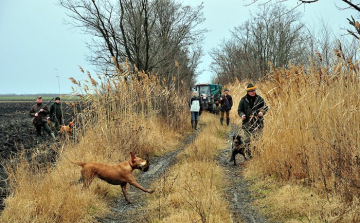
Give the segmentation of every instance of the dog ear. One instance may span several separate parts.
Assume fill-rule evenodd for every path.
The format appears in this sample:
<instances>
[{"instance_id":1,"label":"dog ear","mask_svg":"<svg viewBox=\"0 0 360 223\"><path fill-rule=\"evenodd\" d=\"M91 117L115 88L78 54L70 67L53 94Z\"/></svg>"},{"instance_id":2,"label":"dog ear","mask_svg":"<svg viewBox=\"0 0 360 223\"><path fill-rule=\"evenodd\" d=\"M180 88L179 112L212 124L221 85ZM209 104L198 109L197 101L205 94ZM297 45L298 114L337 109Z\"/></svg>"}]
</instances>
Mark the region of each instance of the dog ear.
<instances>
[{"instance_id":1,"label":"dog ear","mask_svg":"<svg viewBox=\"0 0 360 223\"><path fill-rule=\"evenodd\" d=\"M130 152L131 158L133 161L135 158L135 156L133 152Z\"/></svg>"}]
</instances>

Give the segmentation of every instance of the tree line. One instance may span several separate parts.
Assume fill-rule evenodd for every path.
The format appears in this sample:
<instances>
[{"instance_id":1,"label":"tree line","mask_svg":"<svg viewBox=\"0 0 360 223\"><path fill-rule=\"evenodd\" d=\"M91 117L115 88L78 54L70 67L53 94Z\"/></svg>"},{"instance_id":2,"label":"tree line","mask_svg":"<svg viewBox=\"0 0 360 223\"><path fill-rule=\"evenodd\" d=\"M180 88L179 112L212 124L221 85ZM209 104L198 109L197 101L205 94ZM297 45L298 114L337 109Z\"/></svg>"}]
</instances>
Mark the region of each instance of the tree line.
<instances>
[{"instance_id":1,"label":"tree line","mask_svg":"<svg viewBox=\"0 0 360 223\"><path fill-rule=\"evenodd\" d=\"M232 81L236 78L241 79L259 79L264 77L269 70L270 66L287 68L290 64L302 64L304 65L315 62L325 66L330 65L336 58L334 55L334 50L339 49L346 59L353 61L360 58L356 55L360 30L355 27L355 32L347 28L348 35L339 41L340 38L334 34L329 26L323 20L318 28L311 30L302 20L302 13L296 11L296 8L288 8L277 1L270 0L259 5L258 11L254 14L244 23L234 28L231 33L231 37L218 46L214 48L210 53L213 59L211 66L211 70L215 73L214 82L227 83ZM299 1L299 4L314 3L317 1ZM351 17L350 24L360 24ZM274 2L278 4L271 4Z\"/></svg>"},{"instance_id":2,"label":"tree line","mask_svg":"<svg viewBox=\"0 0 360 223\"><path fill-rule=\"evenodd\" d=\"M91 41L86 44L91 52L87 59L98 68L99 73L109 77L121 74L126 79L129 74L137 74L138 72L125 71L129 66L123 66L127 61L131 69L141 71L147 74L157 74L168 87L192 86L195 82L198 74L198 65L203 54L202 43L206 29L200 29L199 25L204 22L203 9L203 4L193 7L185 5L181 2L172 0L59 0L61 6L65 8L72 24L91 36ZM258 79L265 76L270 67L269 61L274 67L286 67L290 64L309 64L309 55L318 55L317 62L328 66L332 61L333 49L340 46L330 28L323 22L322 26L311 31L301 19L303 15L294 8L287 8L282 4L270 4L279 0L270 0L261 4L257 12L251 15L247 21L233 29L229 38L213 49L210 53L213 60L210 68L215 74L213 82L225 84L236 79ZM347 33L352 36L353 40L343 43L341 50L350 59L356 59L356 45L360 35L360 24L351 16L348 20L351 28L347 29ZM355 11L360 13L360 4L356 4L346 0L339 0ZM298 1L299 4L316 4L317 0ZM261 0L255 0L250 3L261 2Z\"/></svg>"}]
</instances>

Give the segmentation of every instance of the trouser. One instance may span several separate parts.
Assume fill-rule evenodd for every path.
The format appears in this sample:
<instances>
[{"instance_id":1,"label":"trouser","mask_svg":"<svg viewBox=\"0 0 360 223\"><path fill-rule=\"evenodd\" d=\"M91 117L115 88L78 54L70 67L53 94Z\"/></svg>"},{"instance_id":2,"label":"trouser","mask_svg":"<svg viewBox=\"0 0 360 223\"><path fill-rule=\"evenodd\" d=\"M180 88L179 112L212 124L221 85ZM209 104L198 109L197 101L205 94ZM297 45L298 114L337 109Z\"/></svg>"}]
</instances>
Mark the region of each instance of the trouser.
<instances>
[{"instance_id":1,"label":"trouser","mask_svg":"<svg viewBox=\"0 0 360 223\"><path fill-rule=\"evenodd\" d=\"M42 134L41 132L42 126L46 132L47 132L49 136L53 136L51 134L53 133L49 126L47 122L42 122L40 123L35 125L37 134L37 136L41 136Z\"/></svg>"},{"instance_id":2,"label":"trouser","mask_svg":"<svg viewBox=\"0 0 360 223\"><path fill-rule=\"evenodd\" d=\"M61 117L59 120L59 118L55 118L52 122L53 127L52 125L52 127L55 131L56 132L60 131L61 125L62 125L61 121Z\"/></svg>"},{"instance_id":3,"label":"trouser","mask_svg":"<svg viewBox=\"0 0 360 223\"><path fill-rule=\"evenodd\" d=\"M226 114L226 121L227 125L229 125L230 119L229 120L229 115L230 111L221 111L220 114L220 118L221 116L220 120L221 126L223 123L223 122L225 114Z\"/></svg>"},{"instance_id":4,"label":"trouser","mask_svg":"<svg viewBox=\"0 0 360 223\"><path fill-rule=\"evenodd\" d=\"M199 118L199 112L191 112L191 123L192 129L196 129L195 130L197 129L197 126Z\"/></svg>"},{"instance_id":5,"label":"trouser","mask_svg":"<svg viewBox=\"0 0 360 223\"><path fill-rule=\"evenodd\" d=\"M191 121L198 121L199 119L199 112L191 112Z\"/></svg>"},{"instance_id":6,"label":"trouser","mask_svg":"<svg viewBox=\"0 0 360 223\"><path fill-rule=\"evenodd\" d=\"M244 141L246 145L247 149L247 153L249 157L252 157L251 150L255 151L255 147L253 144L251 147L252 142L251 141L257 140L257 137L258 139L261 133L262 135L262 128L260 127L255 130L251 131L245 128L243 128L244 134Z\"/></svg>"}]
</instances>

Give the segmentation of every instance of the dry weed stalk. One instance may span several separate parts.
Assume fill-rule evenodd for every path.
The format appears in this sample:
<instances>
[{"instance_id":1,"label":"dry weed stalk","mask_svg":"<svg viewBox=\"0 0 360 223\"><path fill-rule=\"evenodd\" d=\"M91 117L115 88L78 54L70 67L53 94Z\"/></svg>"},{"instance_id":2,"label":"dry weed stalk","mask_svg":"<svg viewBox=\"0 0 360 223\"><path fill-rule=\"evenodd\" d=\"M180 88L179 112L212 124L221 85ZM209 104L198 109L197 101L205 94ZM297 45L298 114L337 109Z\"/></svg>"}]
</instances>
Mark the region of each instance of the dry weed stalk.
<instances>
[{"instance_id":1,"label":"dry weed stalk","mask_svg":"<svg viewBox=\"0 0 360 223\"><path fill-rule=\"evenodd\" d=\"M59 154L55 167L40 168L36 163L29 161L24 157L20 157L17 165L11 165L8 169L11 193L5 201L5 209L2 213L0 222L89 222L107 213L109 201L121 197L120 188L98 181L88 190L81 191L81 185L70 186L70 182L78 180L79 174L79 169L68 161L66 157L76 160L115 163L129 158L128 152L132 151L141 156L148 154L161 153L174 147L180 138L180 133L188 128L187 121L188 111L184 96L176 93L175 88L168 89L162 87L161 82L155 75L145 74L141 72L131 73L125 63L121 68L124 72L120 73L120 66L117 73L110 78L97 76L98 81L91 74L87 72L88 79L83 83L70 77L82 101L71 103L75 114L76 131L76 139L65 143L62 149L58 148ZM81 67L81 72L86 73Z\"/></svg>"},{"instance_id":2,"label":"dry weed stalk","mask_svg":"<svg viewBox=\"0 0 360 223\"><path fill-rule=\"evenodd\" d=\"M360 194L360 151L358 146L360 142L359 132L360 126L360 82L356 66L357 62L349 62L340 50L336 50L337 64L329 68L314 64L309 67L290 65L289 69L274 69L264 81L258 84L258 93L264 97L270 108L265 120L265 128L261 139L256 143L255 157L250 164L251 171L285 182L294 182L316 188L320 196L327 198L329 202L335 197L340 198L346 208L339 212L337 217L350 217L346 214L352 209L360 210L356 201ZM235 83L234 86L243 86L238 90L243 92L247 83ZM355 222L360 220L360 215L352 215L349 220ZM334 212L328 216L335 217ZM240 97L234 100L239 101Z\"/></svg>"},{"instance_id":3,"label":"dry weed stalk","mask_svg":"<svg viewBox=\"0 0 360 223\"><path fill-rule=\"evenodd\" d=\"M168 170L160 182L156 182L156 188L160 188L152 196L152 200L148 206L148 218L150 222L231 222L226 200L222 190L225 183L223 169L218 165L215 159L219 151L225 149L226 144L224 144L223 135L218 132L225 129L213 128L219 122L210 114L205 113L201 117L201 122L207 124L193 143L186 147L184 151L178 155L178 162L175 166Z\"/></svg>"}]
</instances>

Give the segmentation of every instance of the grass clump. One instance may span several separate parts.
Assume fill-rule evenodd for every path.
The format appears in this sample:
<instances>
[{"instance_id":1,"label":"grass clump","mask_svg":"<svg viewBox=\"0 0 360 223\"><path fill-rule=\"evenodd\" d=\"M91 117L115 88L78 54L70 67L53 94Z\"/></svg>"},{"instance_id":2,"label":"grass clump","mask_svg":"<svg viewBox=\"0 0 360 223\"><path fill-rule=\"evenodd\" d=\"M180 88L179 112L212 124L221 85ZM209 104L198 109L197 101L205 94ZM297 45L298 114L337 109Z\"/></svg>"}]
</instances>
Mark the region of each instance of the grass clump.
<instances>
[{"instance_id":1,"label":"grass clump","mask_svg":"<svg viewBox=\"0 0 360 223\"><path fill-rule=\"evenodd\" d=\"M186 149L177 156L178 163L173 167L163 174L162 179L152 187L159 188L151 197L151 200L147 208L149 222L232 222L227 201L223 191L225 179L224 172L215 159L220 151L226 148L221 132L225 131L225 127L219 127L218 120L212 115L207 113L203 113L200 123L205 123L205 126L194 141L185 148Z\"/></svg>"}]
</instances>

